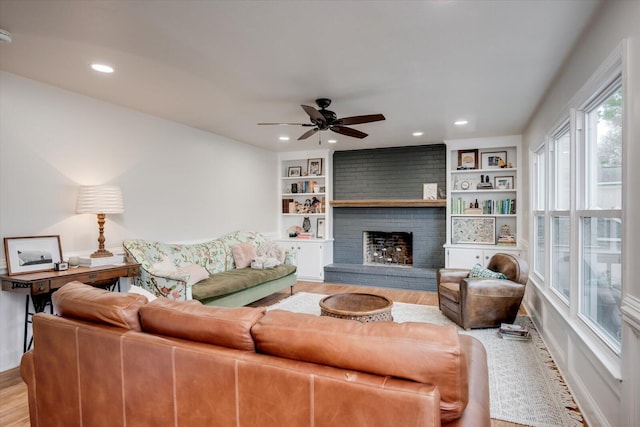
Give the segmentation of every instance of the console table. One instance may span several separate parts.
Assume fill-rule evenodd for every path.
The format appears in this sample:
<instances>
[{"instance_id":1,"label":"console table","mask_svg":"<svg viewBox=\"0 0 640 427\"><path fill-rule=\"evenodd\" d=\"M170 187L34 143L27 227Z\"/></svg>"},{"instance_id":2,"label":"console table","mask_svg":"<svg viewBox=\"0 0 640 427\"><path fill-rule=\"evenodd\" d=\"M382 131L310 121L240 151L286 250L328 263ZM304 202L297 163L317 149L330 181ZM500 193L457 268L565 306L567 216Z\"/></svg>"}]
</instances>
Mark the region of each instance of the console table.
<instances>
[{"instance_id":1,"label":"console table","mask_svg":"<svg viewBox=\"0 0 640 427\"><path fill-rule=\"evenodd\" d=\"M106 288L112 288L119 283L120 277L134 277L140 275L140 264L128 262L116 265L93 267L78 267L63 271L50 271L38 272L8 276L0 276L3 291L26 294L25 321L23 351L25 352L32 346L33 336L28 342L28 325L31 321L31 316L36 313L43 312L48 304L50 308L50 312L53 313L53 308L51 304L51 294L66 283L73 281L79 281L94 286ZM34 312L29 311L30 300L33 304Z\"/></svg>"}]
</instances>

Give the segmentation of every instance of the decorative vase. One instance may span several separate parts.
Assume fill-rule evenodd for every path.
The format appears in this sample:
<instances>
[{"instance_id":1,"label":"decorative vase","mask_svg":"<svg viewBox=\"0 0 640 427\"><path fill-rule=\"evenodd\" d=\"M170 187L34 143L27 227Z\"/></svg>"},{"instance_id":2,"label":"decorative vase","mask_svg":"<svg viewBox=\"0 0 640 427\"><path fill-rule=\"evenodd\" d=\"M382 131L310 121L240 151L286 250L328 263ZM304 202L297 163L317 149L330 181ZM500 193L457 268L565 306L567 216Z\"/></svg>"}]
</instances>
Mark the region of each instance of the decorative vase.
<instances>
[{"instance_id":1,"label":"decorative vase","mask_svg":"<svg viewBox=\"0 0 640 427\"><path fill-rule=\"evenodd\" d=\"M304 232L309 232L311 227L311 225L309 217L304 217L303 223L302 225Z\"/></svg>"}]
</instances>

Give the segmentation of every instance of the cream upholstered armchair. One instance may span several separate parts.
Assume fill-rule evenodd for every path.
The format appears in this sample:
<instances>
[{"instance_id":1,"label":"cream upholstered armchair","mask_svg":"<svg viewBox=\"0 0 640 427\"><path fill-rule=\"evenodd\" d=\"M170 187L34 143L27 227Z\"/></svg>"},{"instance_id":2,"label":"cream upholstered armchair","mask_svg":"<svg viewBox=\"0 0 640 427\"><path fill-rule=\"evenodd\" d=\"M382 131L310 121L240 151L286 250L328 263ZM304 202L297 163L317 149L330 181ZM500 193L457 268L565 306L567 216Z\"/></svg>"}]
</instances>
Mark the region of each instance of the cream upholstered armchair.
<instances>
[{"instance_id":1,"label":"cream upholstered armchair","mask_svg":"<svg viewBox=\"0 0 640 427\"><path fill-rule=\"evenodd\" d=\"M505 278L479 277L469 277L472 270L464 269L440 269L437 274L438 297L440 310L449 318L465 329L496 327L503 323L513 323L517 315L524 293L528 277L528 264L522 259L506 253L498 253L491 258L486 269L473 268L474 273L478 270L482 270L480 275L490 275L494 272L503 274Z\"/></svg>"}]
</instances>

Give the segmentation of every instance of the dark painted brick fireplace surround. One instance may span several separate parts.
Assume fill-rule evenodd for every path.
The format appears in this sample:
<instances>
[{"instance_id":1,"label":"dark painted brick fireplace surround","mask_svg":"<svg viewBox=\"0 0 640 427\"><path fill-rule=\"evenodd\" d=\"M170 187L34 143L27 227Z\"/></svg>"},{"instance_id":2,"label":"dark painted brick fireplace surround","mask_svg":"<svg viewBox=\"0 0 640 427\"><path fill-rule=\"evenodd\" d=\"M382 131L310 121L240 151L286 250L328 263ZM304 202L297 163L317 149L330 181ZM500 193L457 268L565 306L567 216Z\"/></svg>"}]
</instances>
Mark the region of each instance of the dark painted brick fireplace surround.
<instances>
[{"instance_id":1,"label":"dark painted brick fireplace surround","mask_svg":"<svg viewBox=\"0 0 640 427\"><path fill-rule=\"evenodd\" d=\"M337 207L333 209L334 264L325 267L325 282L422 290L436 290L435 274L437 269L444 266L444 252L446 212L444 207ZM442 143L433 145L367 150L345 151L335 152L333 157L334 175L334 200L357 200L422 199L423 183L438 183L438 188L444 189L446 180L445 147ZM413 233L413 267L363 265L363 231L404 232Z\"/></svg>"}]
</instances>

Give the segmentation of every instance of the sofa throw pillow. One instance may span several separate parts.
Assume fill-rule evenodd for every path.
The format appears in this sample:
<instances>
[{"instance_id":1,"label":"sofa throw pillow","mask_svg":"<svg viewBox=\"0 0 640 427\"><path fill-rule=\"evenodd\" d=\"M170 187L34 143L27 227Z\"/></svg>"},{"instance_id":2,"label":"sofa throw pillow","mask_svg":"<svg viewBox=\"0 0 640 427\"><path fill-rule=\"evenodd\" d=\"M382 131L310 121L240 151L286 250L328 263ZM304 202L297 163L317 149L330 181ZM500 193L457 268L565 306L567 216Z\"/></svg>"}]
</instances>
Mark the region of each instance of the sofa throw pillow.
<instances>
[{"instance_id":1,"label":"sofa throw pillow","mask_svg":"<svg viewBox=\"0 0 640 427\"><path fill-rule=\"evenodd\" d=\"M152 301L158 298L154 295L154 294L147 290L139 286L134 285L130 285L128 292L128 293L132 294L136 294L145 296L150 303Z\"/></svg>"},{"instance_id":2,"label":"sofa throw pillow","mask_svg":"<svg viewBox=\"0 0 640 427\"><path fill-rule=\"evenodd\" d=\"M265 256L263 257L273 258L277 260L279 265L280 264L284 263L286 256L286 250L274 241L267 241L261 245L256 249L256 253L258 257Z\"/></svg>"},{"instance_id":3,"label":"sofa throw pillow","mask_svg":"<svg viewBox=\"0 0 640 427\"><path fill-rule=\"evenodd\" d=\"M177 272L177 268L173 262L169 258L165 258L160 262L153 263L151 267L151 273L159 275L170 275L173 273Z\"/></svg>"},{"instance_id":4,"label":"sofa throw pillow","mask_svg":"<svg viewBox=\"0 0 640 427\"><path fill-rule=\"evenodd\" d=\"M472 269L469 275L470 278L489 278L504 279L508 279L504 274L490 270L481 266L478 262Z\"/></svg>"},{"instance_id":5,"label":"sofa throw pillow","mask_svg":"<svg viewBox=\"0 0 640 427\"><path fill-rule=\"evenodd\" d=\"M179 273L188 274L189 278L187 282L187 286L193 285L201 281L209 278L209 274L207 270L201 266L194 263L195 264L190 264L180 267L178 270Z\"/></svg>"},{"instance_id":6,"label":"sofa throw pillow","mask_svg":"<svg viewBox=\"0 0 640 427\"><path fill-rule=\"evenodd\" d=\"M237 268L245 268L250 266L252 261L256 256L256 252L254 246L248 242L231 245L232 255Z\"/></svg>"}]
</instances>

